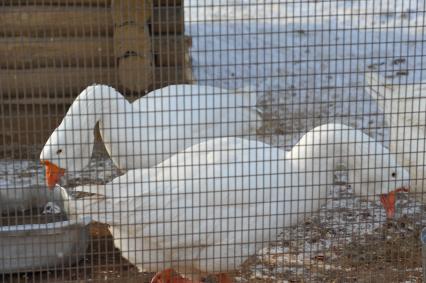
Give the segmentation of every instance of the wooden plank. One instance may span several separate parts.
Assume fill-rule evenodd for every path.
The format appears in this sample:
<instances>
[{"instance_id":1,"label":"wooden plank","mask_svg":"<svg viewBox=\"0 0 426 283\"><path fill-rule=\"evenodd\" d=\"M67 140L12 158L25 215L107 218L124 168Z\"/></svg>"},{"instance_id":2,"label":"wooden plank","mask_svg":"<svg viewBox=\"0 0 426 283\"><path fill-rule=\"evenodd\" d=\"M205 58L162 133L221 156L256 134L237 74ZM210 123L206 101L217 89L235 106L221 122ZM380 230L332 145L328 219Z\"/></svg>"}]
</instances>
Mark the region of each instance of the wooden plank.
<instances>
[{"instance_id":1,"label":"wooden plank","mask_svg":"<svg viewBox=\"0 0 426 283\"><path fill-rule=\"evenodd\" d=\"M152 66L151 61L150 54L147 54L147 56L133 56L122 58L120 58L118 65L118 72L120 81L120 85L127 91L134 92L148 92L152 82Z\"/></svg>"},{"instance_id":2,"label":"wooden plank","mask_svg":"<svg viewBox=\"0 0 426 283\"><path fill-rule=\"evenodd\" d=\"M54 6L92 6L101 7L110 6L111 4L111 0L3 0L2 3L5 6L20 6L33 5Z\"/></svg>"},{"instance_id":3,"label":"wooden plank","mask_svg":"<svg viewBox=\"0 0 426 283\"><path fill-rule=\"evenodd\" d=\"M90 6L103 7L107 7L111 6L112 0L3 0L2 3L5 6L10 6L17 5L15 6L36 5L43 5L50 6L54 5L61 6ZM182 0L153 0L153 6L182 6Z\"/></svg>"},{"instance_id":4,"label":"wooden plank","mask_svg":"<svg viewBox=\"0 0 426 283\"><path fill-rule=\"evenodd\" d=\"M132 54L144 57L150 56L152 55L151 46L151 39L147 25L142 26L132 24L134 25L126 25L118 27L114 27L114 49L115 57L120 58L128 54Z\"/></svg>"},{"instance_id":5,"label":"wooden plank","mask_svg":"<svg viewBox=\"0 0 426 283\"><path fill-rule=\"evenodd\" d=\"M50 134L60 122L67 108L61 108L60 113L54 109L46 109L46 107L35 107L32 105L28 107L15 109L14 113L10 115L3 114L0 124L0 158L13 157L22 158L27 157L32 158L36 158Z\"/></svg>"},{"instance_id":6,"label":"wooden plank","mask_svg":"<svg viewBox=\"0 0 426 283\"><path fill-rule=\"evenodd\" d=\"M154 61L156 66L166 67L179 66L189 65L190 59L188 58L190 58L188 50L183 51L178 51L171 49L170 52L162 52L158 54L154 54Z\"/></svg>"},{"instance_id":7,"label":"wooden plank","mask_svg":"<svg viewBox=\"0 0 426 283\"><path fill-rule=\"evenodd\" d=\"M69 96L74 97L86 87L95 83L107 84L121 89L122 86L118 85L117 72L116 68L38 68L40 69L12 70L0 70L0 98L10 97L38 97L42 96L53 97L62 97ZM188 73L188 68L180 67L156 67L153 73L152 84L150 89L171 84L186 83L191 79ZM25 104L25 99L17 100ZM30 100L31 104L36 101ZM0 105L2 100L0 99Z\"/></svg>"},{"instance_id":8,"label":"wooden plank","mask_svg":"<svg viewBox=\"0 0 426 283\"><path fill-rule=\"evenodd\" d=\"M152 44L152 54L155 60L155 65L160 66L173 66L180 65L188 61L183 57L187 56L188 47L191 45L191 38L183 35L175 35L155 36L150 39L143 35L148 43L144 43L143 38L132 31L132 33L124 32L119 37L115 36L115 45L113 48L113 39L110 37L65 37L43 38L19 37L10 37L0 38L0 68L16 69L31 68L60 67L73 67L78 66L95 67L106 66L113 67L115 63L114 52L116 57L120 57L126 54L127 51L133 50L138 54L144 54L148 51L142 49L144 44ZM119 28L129 30L142 28L135 26L127 26Z\"/></svg>"},{"instance_id":9,"label":"wooden plank","mask_svg":"<svg viewBox=\"0 0 426 283\"><path fill-rule=\"evenodd\" d=\"M154 34L180 34L184 32L184 15L182 7L153 7L153 14L150 22L148 23L152 26L152 30Z\"/></svg>"},{"instance_id":10,"label":"wooden plank","mask_svg":"<svg viewBox=\"0 0 426 283\"><path fill-rule=\"evenodd\" d=\"M158 66L180 66L186 64L189 60L188 48L192 45L191 38L187 36L181 35L165 35L163 36L157 36L152 39L153 54L155 59L155 64Z\"/></svg>"},{"instance_id":11,"label":"wooden plank","mask_svg":"<svg viewBox=\"0 0 426 283\"><path fill-rule=\"evenodd\" d=\"M147 21L151 18L152 14L152 1L150 0L140 1L142 0L114 0L111 5L113 22L115 27L119 27L123 25L130 24L135 24L139 25L144 26Z\"/></svg>"},{"instance_id":12,"label":"wooden plank","mask_svg":"<svg viewBox=\"0 0 426 283\"><path fill-rule=\"evenodd\" d=\"M99 37L95 38L87 37L81 37L77 38L69 37L38 38L20 37L13 37L9 38L0 38L0 68L11 68L18 69L39 67L39 68L60 66L65 67L83 66L88 67L115 66L115 58L113 54L113 47L111 38L107 37Z\"/></svg>"},{"instance_id":13,"label":"wooden plank","mask_svg":"<svg viewBox=\"0 0 426 283\"><path fill-rule=\"evenodd\" d=\"M53 6L49 7L26 6L18 8L12 7L2 7L0 10L0 36L39 36L43 37L50 36L93 36L112 35L113 31L113 24L111 12L111 8L94 7L57 7ZM174 34L183 33L184 25L183 11L182 7L153 7L152 21L148 21L151 26L154 34L161 34L168 33Z\"/></svg>"},{"instance_id":14,"label":"wooden plank","mask_svg":"<svg viewBox=\"0 0 426 283\"><path fill-rule=\"evenodd\" d=\"M175 66L171 67L156 67L154 73L153 80L152 89L156 89L172 84L181 84L192 83L192 74L190 68L183 66Z\"/></svg>"},{"instance_id":15,"label":"wooden plank","mask_svg":"<svg viewBox=\"0 0 426 283\"><path fill-rule=\"evenodd\" d=\"M11 95L22 94L28 97L34 95L47 94L62 97L66 94L77 94L87 86L96 83L101 83L113 85L115 81L115 70L106 68L40 68L38 69L12 70L0 70L0 95L4 97L7 93Z\"/></svg>"},{"instance_id":16,"label":"wooden plank","mask_svg":"<svg viewBox=\"0 0 426 283\"><path fill-rule=\"evenodd\" d=\"M109 8L73 7L47 7L25 6L20 8L12 7L4 7L0 9L0 36L69 36L88 36L111 35L113 30L111 16Z\"/></svg>"},{"instance_id":17,"label":"wooden plank","mask_svg":"<svg viewBox=\"0 0 426 283\"><path fill-rule=\"evenodd\" d=\"M172 6L176 7L184 5L183 4L183 0L153 0L153 5L156 6L167 6L172 7Z\"/></svg>"},{"instance_id":18,"label":"wooden plank","mask_svg":"<svg viewBox=\"0 0 426 283\"><path fill-rule=\"evenodd\" d=\"M189 84L193 84L195 81L194 76L193 78L192 70L190 62L189 63L189 64L182 67L183 69L182 71L184 79L183 78L183 83Z\"/></svg>"},{"instance_id":19,"label":"wooden plank","mask_svg":"<svg viewBox=\"0 0 426 283\"><path fill-rule=\"evenodd\" d=\"M0 103L4 105L71 105L75 98L73 97L57 97L53 98L49 97L14 97L10 98L4 98L0 99Z\"/></svg>"}]
</instances>

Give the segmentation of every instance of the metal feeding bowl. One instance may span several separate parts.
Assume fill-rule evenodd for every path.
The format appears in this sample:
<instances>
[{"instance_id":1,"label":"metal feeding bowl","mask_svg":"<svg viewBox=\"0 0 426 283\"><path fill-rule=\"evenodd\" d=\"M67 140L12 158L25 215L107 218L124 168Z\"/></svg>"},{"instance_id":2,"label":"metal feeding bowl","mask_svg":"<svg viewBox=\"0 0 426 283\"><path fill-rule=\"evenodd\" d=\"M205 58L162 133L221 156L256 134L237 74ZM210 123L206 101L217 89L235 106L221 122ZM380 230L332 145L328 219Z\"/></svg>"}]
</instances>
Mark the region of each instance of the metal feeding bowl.
<instances>
[{"instance_id":1,"label":"metal feeding bowl","mask_svg":"<svg viewBox=\"0 0 426 283\"><path fill-rule=\"evenodd\" d=\"M53 218L54 222L40 223L22 224L18 225L0 226L0 273L8 273L37 271L46 270L55 266L72 264L78 261L84 256L88 243L90 218L78 218L70 220L66 215L65 211L61 211L65 216L58 219ZM68 197L64 189L57 194L55 201L60 207L63 207L64 197ZM11 214L10 218L16 217Z\"/></svg>"}]
</instances>

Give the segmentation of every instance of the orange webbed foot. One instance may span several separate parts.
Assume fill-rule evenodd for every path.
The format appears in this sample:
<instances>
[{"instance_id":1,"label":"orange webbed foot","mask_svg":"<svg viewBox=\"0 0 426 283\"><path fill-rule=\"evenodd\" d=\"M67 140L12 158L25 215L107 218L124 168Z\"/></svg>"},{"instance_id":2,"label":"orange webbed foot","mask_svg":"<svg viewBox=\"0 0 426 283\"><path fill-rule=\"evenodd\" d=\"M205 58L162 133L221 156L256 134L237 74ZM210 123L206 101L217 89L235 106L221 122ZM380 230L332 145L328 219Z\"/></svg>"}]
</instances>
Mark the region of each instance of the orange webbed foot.
<instances>
[{"instance_id":1,"label":"orange webbed foot","mask_svg":"<svg viewBox=\"0 0 426 283\"><path fill-rule=\"evenodd\" d=\"M229 275L225 273L221 273L217 275L218 282L221 283L233 283L233 281Z\"/></svg>"},{"instance_id":2,"label":"orange webbed foot","mask_svg":"<svg viewBox=\"0 0 426 283\"><path fill-rule=\"evenodd\" d=\"M173 269L166 269L164 270L159 272L152 278L151 283L198 283L198 281L193 281L185 278L177 274L175 276Z\"/></svg>"}]
</instances>

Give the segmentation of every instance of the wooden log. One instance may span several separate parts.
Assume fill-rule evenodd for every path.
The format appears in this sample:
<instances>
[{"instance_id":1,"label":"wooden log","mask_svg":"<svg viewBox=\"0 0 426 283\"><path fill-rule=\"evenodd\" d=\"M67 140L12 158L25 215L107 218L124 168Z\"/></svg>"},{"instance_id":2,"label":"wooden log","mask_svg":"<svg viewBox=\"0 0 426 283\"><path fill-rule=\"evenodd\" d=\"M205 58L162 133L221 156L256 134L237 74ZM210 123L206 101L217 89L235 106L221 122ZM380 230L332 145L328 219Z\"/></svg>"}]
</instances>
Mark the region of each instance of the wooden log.
<instances>
[{"instance_id":1,"label":"wooden log","mask_svg":"<svg viewBox=\"0 0 426 283\"><path fill-rule=\"evenodd\" d=\"M152 30L154 34L180 34L184 32L184 16L182 7L153 7L153 14L150 22L148 23L152 26Z\"/></svg>"},{"instance_id":2,"label":"wooden log","mask_svg":"<svg viewBox=\"0 0 426 283\"><path fill-rule=\"evenodd\" d=\"M120 58L118 68L118 72L120 81L120 85L125 88L125 90L132 92L137 92L139 93L148 92L152 83L152 72L151 57L148 53L147 56L132 56L128 57Z\"/></svg>"},{"instance_id":3,"label":"wooden log","mask_svg":"<svg viewBox=\"0 0 426 283\"><path fill-rule=\"evenodd\" d=\"M147 26L134 25L127 25L116 27L114 27L114 49L115 57L120 58L128 54L132 54L144 57L151 56L151 40Z\"/></svg>"},{"instance_id":4,"label":"wooden log","mask_svg":"<svg viewBox=\"0 0 426 283\"><path fill-rule=\"evenodd\" d=\"M49 97L13 97L1 98L0 103L3 105L68 105L72 104L72 103L75 98L76 97L67 96L69 97L53 97L55 98Z\"/></svg>"},{"instance_id":5,"label":"wooden log","mask_svg":"<svg viewBox=\"0 0 426 283\"><path fill-rule=\"evenodd\" d=\"M53 6L51 5L64 6L85 6L106 7L110 7L112 0L3 0L2 3L5 6L11 6L40 5ZM153 6L182 6L182 0L153 0Z\"/></svg>"},{"instance_id":6,"label":"wooden log","mask_svg":"<svg viewBox=\"0 0 426 283\"><path fill-rule=\"evenodd\" d=\"M118 67L118 71L120 83L127 91L140 93L148 91L150 86L152 83L152 63L151 42L148 28L146 24L137 24L134 22L124 25L114 25L114 46L115 56L119 58Z\"/></svg>"},{"instance_id":7,"label":"wooden log","mask_svg":"<svg viewBox=\"0 0 426 283\"><path fill-rule=\"evenodd\" d=\"M144 26L147 21L151 18L153 5L151 0L113 0L111 5L112 11L112 15L114 26L119 27L128 24L135 24L139 25Z\"/></svg>"},{"instance_id":8,"label":"wooden log","mask_svg":"<svg viewBox=\"0 0 426 283\"><path fill-rule=\"evenodd\" d=\"M10 38L0 38L0 68L12 68L16 69L40 67L75 67L73 66L90 67L114 66L115 62L113 51L112 40L107 37L95 37L97 38L85 37L76 38L70 37L36 38L21 37L14 37Z\"/></svg>"},{"instance_id":9,"label":"wooden log","mask_svg":"<svg viewBox=\"0 0 426 283\"><path fill-rule=\"evenodd\" d=\"M8 94L12 96L19 94L25 95L26 97L44 94L50 94L51 96L62 97L69 94L76 95L89 85L96 83L114 85L116 80L114 68L38 68L36 69L14 70L0 70L0 95L4 96Z\"/></svg>"},{"instance_id":10,"label":"wooden log","mask_svg":"<svg viewBox=\"0 0 426 283\"><path fill-rule=\"evenodd\" d=\"M166 67L156 68L154 73L152 87L153 89L157 89L168 85L175 84L181 84L192 83L192 77L190 69L184 66L175 66L171 67Z\"/></svg>"},{"instance_id":11,"label":"wooden log","mask_svg":"<svg viewBox=\"0 0 426 283\"><path fill-rule=\"evenodd\" d=\"M189 60L188 48L192 45L191 37L180 35L163 35L154 37L152 41L153 43L153 53L155 60L155 64L158 66L180 66L186 64Z\"/></svg>"},{"instance_id":12,"label":"wooden log","mask_svg":"<svg viewBox=\"0 0 426 283\"><path fill-rule=\"evenodd\" d=\"M55 106L50 108L31 105L27 107L13 107L14 109L13 113L2 113L2 118L0 122L0 158L36 158L51 132L52 132L62 119L67 108Z\"/></svg>"},{"instance_id":13,"label":"wooden log","mask_svg":"<svg viewBox=\"0 0 426 283\"><path fill-rule=\"evenodd\" d=\"M89 6L102 7L106 7L111 5L111 0L4 0L2 1L3 5L12 6L20 6L33 5L54 6Z\"/></svg>"},{"instance_id":14,"label":"wooden log","mask_svg":"<svg viewBox=\"0 0 426 283\"><path fill-rule=\"evenodd\" d=\"M0 97L24 97L18 101L25 105L25 97L40 97L44 96L49 97L74 97L80 93L84 88L95 83L107 84L120 89L121 87L118 83L117 70L114 68L37 68L39 69L13 70L0 70ZM155 67L153 73L152 81L150 89L156 88L172 84L186 83L190 82L189 69L177 66L175 67ZM35 103L31 99L29 103Z\"/></svg>"},{"instance_id":15,"label":"wooden log","mask_svg":"<svg viewBox=\"0 0 426 283\"><path fill-rule=\"evenodd\" d=\"M190 59L188 59L189 63L188 65L182 66L182 72L184 79L183 78L183 83L188 84L193 84L195 81L194 76L193 78L192 70L190 62Z\"/></svg>"},{"instance_id":16,"label":"wooden log","mask_svg":"<svg viewBox=\"0 0 426 283\"><path fill-rule=\"evenodd\" d=\"M112 35L113 31L113 24L111 12L111 8L91 7L57 7L53 6L47 7L29 6L19 7L2 7L0 10L0 36L39 36L43 37L50 36L89 36L93 37L105 35ZM153 14L149 23L154 34L159 34L170 33L175 34L182 33L184 29L184 24L183 11L182 7L153 7Z\"/></svg>"},{"instance_id":17,"label":"wooden log","mask_svg":"<svg viewBox=\"0 0 426 283\"><path fill-rule=\"evenodd\" d=\"M154 54L154 59L156 67L157 66L166 67L179 66L190 65L190 58L188 50L183 50L179 51L173 50L171 47L170 51L172 52L162 52L159 54Z\"/></svg>"},{"instance_id":18,"label":"wooden log","mask_svg":"<svg viewBox=\"0 0 426 283\"><path fill-rule=\"evenodd\" d=\"M122 33L121 37L115 37L116 41L113 47L113 39L109 37L60 37L48 38L12 37L0 38L0 68L16 69L29 68L62 67L73 67L78 66L93 67L106 66L113 67L115 63L115 57L121 57L125 55L127 51L132 50L139 54L147 39L145 35L141 36L141 31L137 31L132 34L131 29L137 28L143 30L139 27L131 26L125 26L118 29L128 30ZM188 56L187 49L191 44L191 38L180 35L152 36L152 53L155 59L155 65L160 66L171 66L182 65L183 56ZM126 43L125 38L130 38ZM151 38L149 42L151 45Z\"/></svg>"},{"instance_id":19,"label":"wooden log","mask_svg":"<svg viewBox=\"0 0 426 283\"><path fill-rule=\"evenodd\" d=\"M183 5L183 0L153 0L153 5L156 6L167 6L171 7L173 6L178 7Z\"/></svg>"},{"instance_id":20,"label":"wooden log","mask_svg":"<svg viewBox=\"0 0 426 283\"><path fill-rule=\"evenodd\" d=\"M87 36L112 35L112 30L110 9L106 8L74 7L49 7L25 6L20 8L12 7L5 7L0 10L0 36Z\"/></svg>"}]
</instances>

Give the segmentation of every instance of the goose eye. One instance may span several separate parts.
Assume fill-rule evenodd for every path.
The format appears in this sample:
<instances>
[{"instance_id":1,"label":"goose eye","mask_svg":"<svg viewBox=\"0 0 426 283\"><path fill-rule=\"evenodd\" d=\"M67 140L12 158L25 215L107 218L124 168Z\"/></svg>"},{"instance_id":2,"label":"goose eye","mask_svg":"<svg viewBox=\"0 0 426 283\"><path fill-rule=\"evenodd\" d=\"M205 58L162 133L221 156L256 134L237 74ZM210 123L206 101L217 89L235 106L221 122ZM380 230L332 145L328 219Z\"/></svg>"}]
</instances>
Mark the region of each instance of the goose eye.
<instances>
[{"instance_id":1,"label":"goose eye","mask_svg":"<svg viewBox=\"0 0 426 283\"><path fill-rule=\"evenodd\" d=\"M61 152L62 154L62 149L58 149L56 153L59 155Z\"/></svg>"},{"instance_id":2,"label":"goose eye","mask_svg":"<svg viewBox=\"0 0 426 283\"><path fill-rule=\"evenodd\" d=\"M396 172L394 172L390 175L393 177L396 177L397 173L396 175Z\"/></svg>"}]
</instances>

